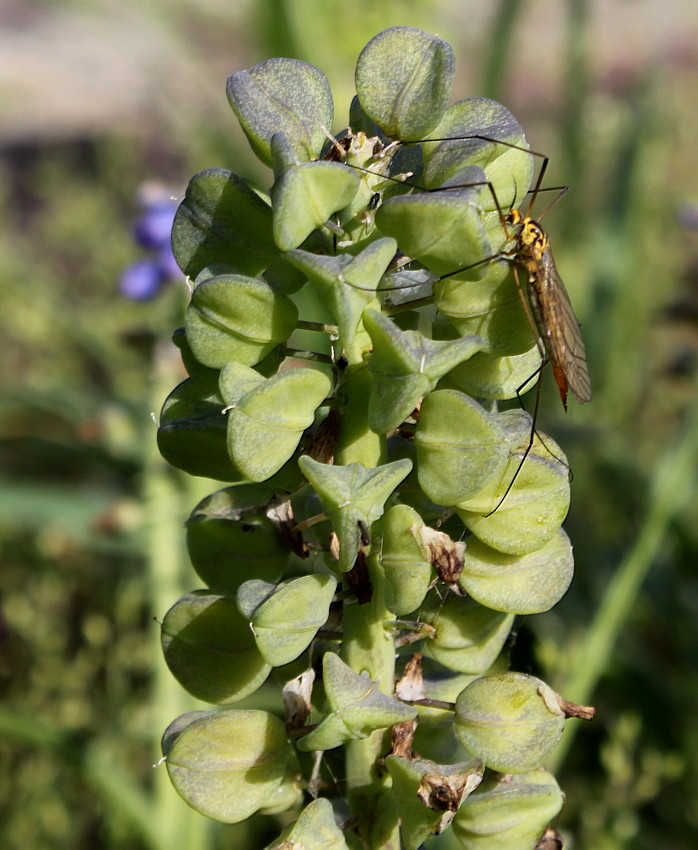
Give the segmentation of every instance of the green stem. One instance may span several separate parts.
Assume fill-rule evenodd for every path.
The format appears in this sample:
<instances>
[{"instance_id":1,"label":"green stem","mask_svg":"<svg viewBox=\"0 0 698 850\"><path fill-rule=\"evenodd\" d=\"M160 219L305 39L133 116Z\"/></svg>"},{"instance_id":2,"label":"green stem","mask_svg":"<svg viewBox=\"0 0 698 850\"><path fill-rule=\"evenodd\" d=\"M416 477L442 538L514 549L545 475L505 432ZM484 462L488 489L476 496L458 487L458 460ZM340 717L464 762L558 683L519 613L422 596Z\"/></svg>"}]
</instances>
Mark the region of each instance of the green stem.
<instances>
[{"instance_id":1,"label":"green stem","mask_svg":"<svg viewBox=\"0 0 698 850\"><path fill-rule=\"evenodd\" d=\"M566 161L564 165L565 173L572 176L576 184L583 185L586 162L584 152L584 146L587 140L585 133L586 98L589 87L590 21L589 0L568 0L567 37L565 81L565 106L562 118L563 140L562 151ZM571 193L569 200L565 205L566 219L565 226L569 234L579 238L581 213L578 197L579 193Z\"/></svg>"},{"instance_id":2,"label":"green stem","mask_svg":"<svg viewBox=\"0 0 698 850\"><path fill-rule=\"evenodd\" d=\"M147 447L143 485L146 561L149 581L149 597L154 614L159 620L181 595L190 589L195 579L184 550L182 522L191 506L186 504L189 495L188 480L168 465L159 454L154 434L151 427L146 437ZM159 765L154 774L154 804L149 820L164 846L185 846L190 850L202 850L209 845L210 824L200 815L185 805L173 789L164 765ZM157 738L177 716L200 707L177 683L163 660L158 627L154 625L152 632L153 676L152 713L151 720ZM156 347L153 359L152 409L158 409L168 392L181 378L176 351L169 344ZM156 763L161 755L158 744L152 758Z\"/></svg>"},{"instance_id":3,"label":"green stem","mask_svg":"<svg viewBox=\"0 0 698 850\"><path fill-rule=\"evenodd\" d=\"M306 350L294 349L286 347L285 352L286 356L298 359L304 359L310 361L327 364L332 364L333 362L332 358L328 355L309 351Z\"/></svg>"},{"instance_id":4,"label":"green stem","mask_svg":"<svg viewBox=\"0 0 698 850\"><path fill-rule=\"evenodd\" d=\"M374 850L400 850L397 818L392 813L389 797L390 779L380 762L390 751L390 730L381 730L372 734L368 739L348 742L346 746L346 772L349 804L352 815L356 820L356 830L366 845ZM344 606L342 655L344 660L356 673L366 673L384 694L393 694L395 679L395 647L390 634L384 625L391 615L384 602L384 577L377 561L377 554L368 557L368 567L373 590L371 602L348 604Z\"/></svg>"},{"instance_id":5,"label":"green stem","mask_svg":"<svg viewBox=\"0 0 698 850\"><path fill-rule=\"evenodd\" d=\"M339 330L337 325L305 320L298 320L295 326L299 329L316 331L332 335L338 334Z\"/></svg>"},{"instance_id":6,"label":"green stem","mask_svg":"<svg viewBox=\"0 0 698 850\"><path fill-rule=\"evenodd\" d=\"M574 672L560 689L566 699L586 706L592 698L596 685L606 669L618 637L635 609L642 584L666 537L669 525L690 498L695 479L698 448L698 402L689 417L680 439L674 443L657 464L651 486L651 502L642 528L634 546L622 563L606 594L584 642L571 667ZM550 766L553 771L563 762L580 724L567 724L564 736L551 761Z\"/></svg>"},{"instance_id":7,"label":"green stem","mask_svg":"<svg viewBox=\"0 0 698 850\"><path fill-rule=\"evenodd\" d=\"M385 461L385 437L375 434L368 425L368 402L371 390L371 377L366 367L362 364L353 366L347 369L346 376L340 387L340 391L347 401L343 410L340 435L335 454L335 463L343 465L358 462L369 468L378 466Z\"/></svg>"},{"instance_id":8,"label":"green stem","mask_svg":"<svg viewBox=\"0 0 698 850\"><path fill-rule=\"evenodd\" d=\"M361 838L364 846L376 850L399 850L399 830L389 793L389 778L378 762L390 749L389 732L378 731L365 740L349 741L346 746L346 771L349 803L355 830ZM393 639L385 624L394 616L385 606L382 573L375 552L366 559L373 590L372 601L361 604L348 598L344 605L342 658L355 672L367 674L384 694L393 694L395 679L395 649ZM385 461L385 439L370 430L367 416L371 379L364 364L355 364L350 366L340 389L347 400L342 421L340 439L336 452L336 463L345 464L357 462L367 467L376 467Z\"/></svg>"},{"instance_id":9,"label":"green stem","mask_svg":"<svg viewBox=\"0 0 698 850\"><path fill-rule=\"evenodd\" d=\"M488 58L485 67L483 78L483 94L487 97L500 101L502 97L508 61L510 57L514 31L523 5L523 0L501 0L498 8L490 37L486 42L491 46L487 53Z\"/></svg>"}]
</instances>

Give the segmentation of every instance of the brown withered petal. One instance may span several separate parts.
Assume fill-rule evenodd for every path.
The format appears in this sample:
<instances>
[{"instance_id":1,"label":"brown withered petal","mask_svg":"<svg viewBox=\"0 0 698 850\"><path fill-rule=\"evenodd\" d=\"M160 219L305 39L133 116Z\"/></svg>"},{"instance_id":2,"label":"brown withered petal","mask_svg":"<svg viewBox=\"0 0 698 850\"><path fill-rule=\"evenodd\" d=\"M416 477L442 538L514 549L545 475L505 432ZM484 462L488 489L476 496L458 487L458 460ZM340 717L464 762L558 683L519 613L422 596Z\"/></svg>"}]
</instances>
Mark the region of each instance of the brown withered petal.
<instances>
[{"instance_id":1,"label":"brown withered petal","mask_svg":"<svg viewBox=\"0 0 698 850\"><path fill-rule=\"evenodd\" d=\"M283 502L273 502L267 507L266 514L269 520L273 523L284 540L288 544L290 549L300 558L304 559L309 556L309 551L303 537L302 532L296 529L291 502L288 499Z\"/></svg>"},{"instance_id":2,"label":"brown withered petal","mask_svg":"<svg viewBox=\"0 0 698 850\"><path fill-rule=\"evenodd\" d=\"M412 701L425 698L425 693L423 688L422 657L421 653L415 653L407 663L402 676L396 685L395 693L400 699Z\"/></svg>"},{"instance_id":3,"label":"brown withered petal","mask_svg":"<svg viewBox=\"0 0 698 850\"><path fill-rule=\"evenodd\" d=\"M344 574L347 585L356 595L359 604L364 604L370 602L373 596L373 586L369 576L366 561L366 557L364 551L360 549L355 562L351 570Z\"/></svg>"},{"instance_id":4,"label":"brown withered petal","mask_svg":"<svg viewBox=\"0 0 698 850\"><path fill-rule=\"evenodd\" d=\"M332 408L320 424L311 438L305 453L318 462L329 464L333 463L335 449L339 438L341 418L339 410Z\"/></svg>"},{"instance_id":5,"label":"brown withered petal","mask_svg":"<svg viewBox=\"0 0 698 850\"><path fill-rule=\"evenodd\" d=\"M412 760L416 757L412 747L414 736L418 723L416 718L396 724L391 728L391 741L392 745L391 754L397 756Z\"/></svg>"},{"instance_id":6,"label":"brown withered petal","mask_svg":"<svg viewBox=\"0 0 698 850\"><path fill-rule=\"evenodd\" d=\"M282 691L286 718L286 726L289 731L291 730L303 728L306 724L311 712L311 697L315 674L314 669L310 668L285 684Z\"/></svg>"},{"instance_id":7,"label":"brown withered petal","mask_svg":"<svg viewBox=\"0 0 698 850\"><path fill-rule=\"evenodd\" d=\"M432 564L439 578L448 584L455 585L458 580L463 569L465 546L464 542L454 542L448 535L426 526L413 529L413 534L418 541L428 547Z\"/></svg>"}]
</instances>

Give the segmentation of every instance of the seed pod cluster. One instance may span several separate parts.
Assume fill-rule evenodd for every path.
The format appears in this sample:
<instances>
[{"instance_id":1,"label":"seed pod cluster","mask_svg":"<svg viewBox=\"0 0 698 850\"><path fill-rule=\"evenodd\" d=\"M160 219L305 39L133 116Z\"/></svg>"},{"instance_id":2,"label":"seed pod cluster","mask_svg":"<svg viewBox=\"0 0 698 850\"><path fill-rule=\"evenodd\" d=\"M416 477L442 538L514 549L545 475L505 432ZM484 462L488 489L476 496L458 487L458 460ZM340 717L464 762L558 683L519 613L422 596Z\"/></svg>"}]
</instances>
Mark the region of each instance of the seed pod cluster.
<instances>
[{"instance_id":1,"label":"seed pod cluster","mask_svg":"<svg viewBox=\"0 0 698 850\"><path fill-rule=\"evenodd\" d=\"M520 124L502 105L477 96L447 105L455 61L449 44L416 28L396 27L376 35L359 56L349 129L331 139L334 105L327 80L320 70L297 60L275 58L230 76L227 96L256 156L273 171L267 190L222 168L193 176L173 223L173 250L194 286L183 329L174 334L188 377L167 397L157 437L164 458L186 472L227 483L193 509L186 531L190 558L205 587L178 600L162 621L162 642L167 664L185 689L223 710L195 713L173 721L163 743L172 782L187 802L211 818L236 823L256 812L299 812L273 848L300 841L307 848L346 847L328 799L343 795L336 761L321 782L322 796L301 810L303 792L320 788L311 752L345 749L349 807L343 825L369 847L395 846L397 832L407 850L450 828L463 848L485 848L483 836L497 836L497 846L531 850L562 802L561 792L542 766L561 734L566 715L547 684L507 669L506 647L515 615L548 611L565 593L573 574L572 548L561 526L569 505L568 469L561 450L544 434L531 441L531 418L521 410L499 408L540 366L540 354L508 260L499 255L509 238L495 199L520 204L531 184L534 165ZM267 710L275 687L286 696L288 726ZM260 710L238 710L235 702L257 693Z\"/></svg>"}]
</instances>

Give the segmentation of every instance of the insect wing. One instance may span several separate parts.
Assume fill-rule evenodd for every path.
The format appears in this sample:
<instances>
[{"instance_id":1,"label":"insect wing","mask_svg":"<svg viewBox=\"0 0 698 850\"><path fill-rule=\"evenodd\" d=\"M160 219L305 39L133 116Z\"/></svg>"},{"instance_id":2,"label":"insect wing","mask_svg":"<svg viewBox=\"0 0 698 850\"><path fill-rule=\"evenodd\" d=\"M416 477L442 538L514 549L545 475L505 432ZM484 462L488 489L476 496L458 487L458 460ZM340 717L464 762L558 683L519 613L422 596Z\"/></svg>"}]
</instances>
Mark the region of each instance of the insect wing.
<instances>
[{"instance_id":1,"label":"insect wing","mask_svg":"<svg viewBox=\"0 0 698 850\"><path fill-rule=\"evenodd\" d=\"M529 284L533 289L540 326L540 330L564 403L567 388L580 404L591 400L592 393L583 338L566 289L559 275L551 249L547 247L536 263L536 273L532 275Z\"/></svg>"}]
</instances>

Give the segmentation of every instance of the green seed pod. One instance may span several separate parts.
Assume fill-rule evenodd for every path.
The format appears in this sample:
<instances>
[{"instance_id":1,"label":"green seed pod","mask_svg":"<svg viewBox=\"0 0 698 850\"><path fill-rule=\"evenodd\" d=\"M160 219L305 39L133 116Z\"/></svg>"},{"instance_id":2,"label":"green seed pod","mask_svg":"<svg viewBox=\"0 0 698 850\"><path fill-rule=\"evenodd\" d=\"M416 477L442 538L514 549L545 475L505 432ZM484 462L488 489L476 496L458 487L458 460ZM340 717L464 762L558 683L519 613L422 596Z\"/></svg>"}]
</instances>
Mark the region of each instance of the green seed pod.
<instances>
[{"instance_id":1,"label":"green seed pod","mask_svg":"<svg viewBox=\"0 0 698 850\"><path fill-rule=\"evenodd\" d=\"M461 850L492 850L498 848L509 850L533 850L546 826L561 810L564 800L562 792L551 774L541 769L531 772L504 778L488 777L464 802L453 821L452 830Z\"/></svg>"},{"instance_id":2,"label":"green seed pod","mask_svg":"<svg viewBox=\"0 0 698 850\"><path fill-rule=\"evenodd\" d=\"M228 451L235 465L248 480L260 482L269 479L290 459L298 446L304 431L313 423L316 410L331 391L331 380L322 372L310 368L287 369L247 389L238 400L232 401L228 416ZM227 369L232 365L236 376L241 370L240 364L230 364L221 373L222 384L227 381Z\"/></svg>"},{"instance_id":3,"label":"green seed pod","mask_svg":"<svg viewBox=\"0 0 698 850\"><path fill-rule=\"evenodd\" d=\"M253 276L262 272L279 253L272 236L272 211L268 201L247 181L228 171L221 169L209 169L196 175L191 179L183 201L176 213L172 233L172 248L178 264L185 274L193 280L198 278L202 270L211 265L227 266L226 271Z\"/></svg>"},{"instance_id":4,"label":"green seed pod","mask_svg":"<svg viewBox=\"0 0 698 850\"><path fill-rule=\"evenodd\" d=\"M447 274L466 266L472 265L492 253L487 237L479 206L485 180L484 173L475 167L465 175L463 183L469 187L440 192L405 195L389 198L381 207L376 215L376 225L382 233L397 240L403 251L416 258L437 275ZM479 277L485 273L487 267L480 269Z\"/></svg>"},{"instance_id":5,"label":"green seed pod","mask_svg":"<svg viewBox=\"0 0 698 850\"><path fill-rule=\"evenodd\" d=\"M368 304L377 303L375 291L396 251L398 245L394 240L385 238L373 242L356 255L324 256L297 249L288 253L288 258L307 278L321 302L334 318L339 330L339 343L344 351L351 351L360 343L366 350L370 345L367 333L361 329L361 319Z\"/></svg>"},{"instance_id":6,"label":"green seed pod","mask_svg":"<svg viewBox=\"0 0 698 850\"><path fill-rule=\"evenodd\" d=\"M181 598L166 614L161 628L161 641L165 660L176 679L193 695L209 703L221 704L236 702L254 692L263 684L271 669L259 652L247 622L239 612L233 600L201 591L191 593Z\"/></svg>"},{"instance_id":7,"label":"green seed pod","mask_svg":"<svg viewBox=\"0 0 698 850\"><path fill-rule=\"evenodd\" d=\"M359 740L369 737L375 730L387 728L415 717L418 710L380 691L368 676L357 674L334 653L328 652L323 656L323 678L329 712L314 730L298 741L297 747L303 751L324 750L331 749L351 740Z\"/></svg>"},{"instance_id":8,"label":"green seed pod","mask_svg":"<svg viewBox=\"0 0 698 850\"><path fill-rule=\"evenodd\" d=\"M368 411L370 427L377 433L385 433L398 427L418 406L423 396L433 390L440 379L457 364L469 358L480 349L481 341L477 336L445 341L429 340L417 331L402 331L390 319L371 309L364 311L363 322L372 340L373 351L369 361L369 368L373 377L373 382Z\"/></svg>"},{"instance_id":9,"label":"green seed pod","mask_svg":"<svg viewBox=\"0 0 698 850\"><path fill-rule=\"evenodd\" d=\"M486 766L501 773L525 773L539 767L555 748L562 734L565 716L553 691L542 680L520 673L508 672L476 679L462 691L456 702L456 732L463 746L474 756L482 760Z\"/></svg>"},{"instance_id":10,"label":"green seed pod","mask_svg":"<svg viewBox=\"0 0 698 850\"><path fill-rule=\"evenodd\" d=\"M471 540L465 552L463 569L458 582L470 596L486 607L512 614L528 614L539 613L549 610L563 597L573 577L573 564L572 547L563 529L558 529L556 536L538 551L519 556L504 554L476 540Z\"/></svg>"},{"instance_id":11,"label":"green seed pod","mask_svg":"<svg viewBox=\"0 0 698 850\"><path fill-rule=\"evenodd\" d=\"M431 189L463 182L463 170L468 166L478 166L484 170L486 179L491 183L502 207L512 208L522 201L533 177L533 157L523 148L527 148L522 127L504 106L487 98L473 97L456 102L447 108L441 121L431 134L431 138L443 140L423 144L425 164L424 180L426 186ZM481 199L484 209L498 212L494 195L486 187ZM458 138L475 134L486 137L466 139ZM492 139L507 142L514 147L495 143Z\"/></svg>"},{"instance_id":12,"label":"green seed pod","mask_svg":"<svg viewBox=\"0 0 698 850\"><path fill-rule=\"evenodd\" d=\"M466 362L461 364L451 371L442 383L442 387L457 389L471 396L487 399L514 399L523 385L530 386L526 383L540 369L542 361L538 347L534 345L527 351L521 354L506 356L499 356L483 353L477 353Z\"/></svg>"},{"instance_id":13,"label":"green seed pod","mask_svg":"<svg viewBox=\"0 0 698 850\"><path fill-rule=\"evenodd\" d=\"M374 120L389 137L408 141L422 139L441 121L455 71L455 59L452 48L448 43L417 28L403 26L390 28L376 35L363 49L358 59L355 76L358 98L364 112Z\"/></svg>"},{"instance_id":14,"label":"green seed pod","mask_svg":"<svg viewBox=\"0 0 698 850\"><path fill-rule=\"evenodd\" d=\"M290 850L294 848L306 850L349 850L349 846L346 842L342 831L336 823L331 802L325 798L318 798L305 807L296 821L285 828L277 840L267 846L266 850Z\"/></svg>"},{"instance_id":15,"label":"green seed pod","mask_svg":"<svg viewBox=\"0 0 698 850\"><path fill-rule=\"evenodd\" d=\"M513 625L514 615L509 615L488 609L470 600L451 595L442 603L432 604L430 609L422 610L422 618L436 629L435 635L425 641L423 650L426 655L435 659L451 670L471 674L484 673L493 663L501 651Z\"/></svg>"},{"instance_id":16,"label":"green seed pod","mask_svg":"<svg viewBox=\"0 0 698 850\"><path fill-rule=\"evenodd\" d=\"M385 515L382 528L382 544L379 561L386 579L386 607L399 617L417 609L422 602L428 590L433 574L433 570L429 553L413 533L425 526L421 516L413 509L405 505L395 505Z\"/></svg>"},{"instance_id":17,"label":"green seed pod","mask_svg":"<svg viewBox=\"0 0 698 850\"><path fill-rule=\"evenodd\" d=\"M243 485L217 491L199 502L186 523L187 549L194 568L208 586L224 594L233 595L242 583L251 579L278 581L288 563L291 554L279 531L267 516L264 504L273 497L273 491L262 485Z\"/></svg>"},{"instance_id":18,"label":"green seed pod","mask_svg":"<svg viewBox=\"0 0 698 850\"><path fill-rule=\"evenodd\" d=\"M206 369L180 383L166 399L161 411L157 437L159 451L170 464L192 475L212 478L218 480L239 482L243 480L241 473L233 466L227 451L227 418L222 412L225 404L218 388L218 372Z\"/></svg>"},{"instance_id":19,"label":"green seed pod","mask_svg":"<svg viewBox=\"0 0 698 850\"><path fill-rule=\"evenodd\" d=\"M385 761L393 781L392 793L396 799L401 823L401 837L405 850L416 850L431 836L441 834L449 827L461 804L481 782L484 768L478 760L445 765L440 765L425 759L411 760L390 754Z\"/></svg>"},{"instance_id":20,"label":"green seed pod","mask_svg":"<svg viewBox=\"0 0 698 850\"><path fill-rule=\"evenodd\" d=\"M194 355L200 363L219 370L232 360L251 366L262 360L278 343L286 341L295 328L298 317L298 309L287 297L275 292L265 281L240 275L222 275L207 279L195 289L185 317L187 339Z\"/></svg>"},{"instance_id":21,"label":"green seed pod","mask_svg":"<svg viewBox=\"0 0 698 850\"><path fill-rule=\"evenodd\" d=\"M326 622L337 583L335 578L328 575L309 575L290 580L278 585L272 585L262 581L248 581L239 588L237 595L237 604L242 614L248 619L260 653L267 663L275 667L290 663L304 651L313 639L319 628Z\"/></svg>"},{"instance_id":22,"label":"green seed pod","mask_svg":"<svg viewBox=\"0 0 698 850\"><path fill-rule=\"evenodd\" d=\"M272 165L271 140L275 134L283 133L291 144L296 156L305 161L317 158L327 139L324 129L332 126L334 107L332 95L326 76L318 68L295 59L276 57L259 63L248 70L235 72L227 80L227 93L230 104L247 137L254 152L265 165Z\"/></svg>"},{"instance_id":23,"label":"green seed pod","mask_svg":"<svg viewBox=\"0 0 698 850\"><path fill-rule=\"evenodd\" d=\"M541 549L557 535L569 508L570 492L568 469L561 463L549 457L541 456L534 446L521 465L523 453L513 453L496 479L492 479L476 494L458 503L458 516L478 539L501 552L513 555L524 555Z\"/></svg>"},{"instance_id":24,"label":"green seed pod","mask_svg":"<svg viewBox=\"0 0 698 850\"><path fill-rule=\"evenodd\" d=\"M524 353L531 348L531 329L517 289L510 262L502 260L478 266L459 274L434 283L434 301L440 313L447 317L460 335L475 334L483 340L483 351L498 356L511 356Z\"/></svg>"},{"instance_id":25,"label":"green seed pod","mask_svg":"<svg viewBox=\"0 0 698 850\"><path fill-rule=\"evenodd\" d=\"M190 806L207 817L227 823L238 823L260 809L272 798L283 781L290 751L283 722L265 711L223 711L219 712L197 712L177 718L164 733L162 747L171 781L177 791Z\"/></svg>"},{"instance_id":26,"label":"green seed pod","mask_svg":"<svg viewBox=\"0 0 698 850\"><path fill-rule=\"evenodd\" d=\"M297 159L286 137L282 133L273 135L271 142L272 157L277 179L272 189L273 229L275 243L282 252L296 248L318 227L325 223L333 213L347 206L357 193L360 181L358 173L341 163L320 161L302 162Z\"/></svg>"},{"instance_id":27,"label":"green seed pod","mask_svg":"<svg viewBox=\"0 0 698 850\"><path fill-rule=\"evenodd\" d=\"M343 573L350 570L354 565L361 543L360 527L369 528L383 513L385 502L411 469L412 465L409 460L402 460L369 469L357 463L344 466L319 463L308 456L302 456L299 461L300 468L322 499L325 512L332 521L340 543L339 568Z\"/></svg>"},{"instance_id":28,"label":"green seed pod","mask_svg":"<svg viewBox=\"0 0 698 850\"><path fill-rule=\"evenodd\" d=\"M494 418L472 399L454 390L437 390L427 396L422 406L415 441L417 451L419 483L426 494L435 504L450 505L457 504L479 492L492 479L498 479L507 461L508 447L502 431Z\"/></svg>"}]
</instances>

